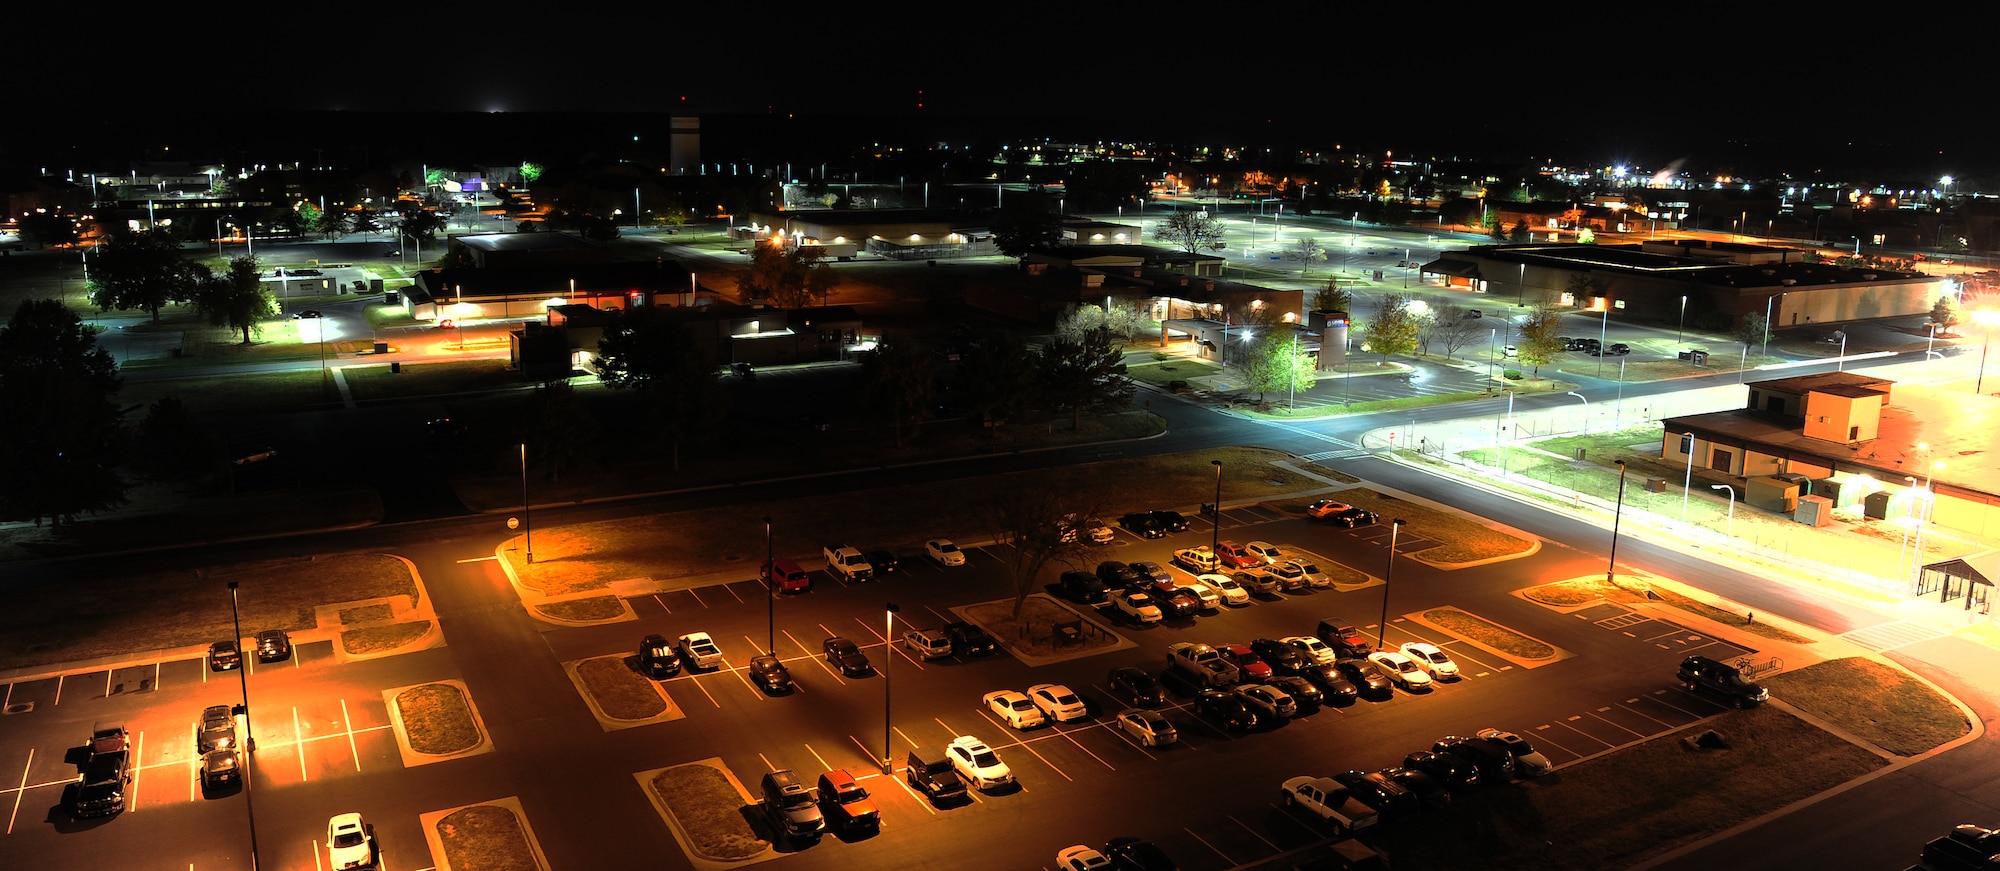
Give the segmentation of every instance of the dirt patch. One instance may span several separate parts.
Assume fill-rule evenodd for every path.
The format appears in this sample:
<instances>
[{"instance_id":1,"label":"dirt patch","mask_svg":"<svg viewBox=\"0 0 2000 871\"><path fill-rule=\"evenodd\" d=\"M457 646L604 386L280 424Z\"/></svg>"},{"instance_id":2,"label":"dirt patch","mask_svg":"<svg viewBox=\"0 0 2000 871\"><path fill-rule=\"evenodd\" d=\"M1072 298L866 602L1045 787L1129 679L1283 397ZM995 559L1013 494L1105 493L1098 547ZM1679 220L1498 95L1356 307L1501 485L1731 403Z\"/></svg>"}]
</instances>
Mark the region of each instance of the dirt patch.
<instances>
[{"instance_id":1,"label":"dirt patch","mask_svg":"<svg viewBox=\"0 0 2000 871\"><path fill-rule=\"evenodd\" d=\"M519 820L512 811L498 806L483 805L466 808L445 816L434 825L449 866L464 871L539 871L533 851Z\"/></svg>"},{"instance_id":2,"label":"dirt patch","mask_svg":"<svg viewBox=\"0 0 2000 871\"><path fill-rule=\"evenodd\" d=\"M238 581L237 600L245 633L274 628L296 633L315 627L317 609L335 599L363 599L404 595L414 602L418 590L405 562L383 554L349 554L311 559L290 559L232 565L210 570L143 574L88 583L76 582L15 584L8 591L8 606L0 611L0 668L14 669L117 655L143 656L148 652L206 644L235 636L227 581Z\"/></svg>"},{"instance_id":3,"label":"dirt patch","mask_svg":"<svg viewBox=\"0 0 2000 871\"><path fill-rule=\"evenodd\" d=\"M471 749L480 743L481 738L464 694L456 687L444 684L426 684L403 691L394 698L412 751L433 755L446 755Z\"/></svg>"},{"instance_id":4,"label":"dirt patch","mask_svg":"<svg viewBox=\"0 0 2000 871\"><path fill-rule=\"evenodd\" d=\"M1426 562L1445 565L1472 562L1525 553L1532 549L1533 542L1498 531L1463 516L1364 488L1355 488L1332 494L1332 498L1378 513L1385 524L1397 518L1406 520L1405 534L1437 541L1439 545L1413 554ZM1295 508L1303 513L1304 502Z\"/></svg>"},{"instance_id":5,"label":"dirt patch","mask_svg":"<svg viewBox=\"0 0 2000 871\"><path fill-rule=\"evenodd\" d=\"M1845 782L1886 764L1885 760L1771 706L1729 712L1703 722L1695 731L1712 728L1728 740L1729 750L1690 750L1673 734L1570 767L1536 781L1469 794L1419 827L1386 827L1370 839L1395 856L1398 867L1468 869L1472 871L1531 868L1547 871L1587 871L1628 867Z\"/></svg>"},{"instance_id":6,"label":"dirt patch","mask_svg":"<svg viewBox=\"0 0 2000 871\"><path fill-rule=\"evenodd\" d=\"M657 774L647 785L689 837L692 848L699 856L718 861L735 861L757 856L770 845L758 838L742 814L743 801L735 786L718 770L706 764L689 764L667 769Z\"/></svg>"},{"instance_id":7,"label":"dirt patch","mask_svg":"<svg viewBox=\"0 0 2000 871\"><path fill-rule=\"evenodd\" d=\"M610 620L625 616L625 608L616 596L596 596L591 597L544 603L533 606L536 611L555 619L577 622Z\"/></svg>"},{"instance_id":8,"label":"dirt patch","mask_svg":"<svg viewBox=\"0 0 2000 871\"><path fill-rule=\"evenodd\" d=\"M1423 612L1423 617L1430 622L1455 634L1517 658L1528 660L1549 659L1557 652L1548 645L1457 609L1446 607L1433 609Z\"/></svg>"},{"instance_id":9,"label":"dirt patch","mask_svg":"<svg viewBox=\"0 0 2000 871\"><path fill-rule=\"evenodd\" d=\"M914 550L932 536L976 541L991 536L966 509L966 493L1005 485L987 478L930 483L850 493L800 496L777 503L751 503L535 531L535 563L524 563L519 550L503 551L523 583L552 595L602 589L615 580L649 577L666 580L708 573L739 564L744 580L754 577L766 545L762 515L780 518L780 556L788 555L781 542L870 541L892 549ZM1320 482L1272 464L1290 455L1265 449L1238 447L1068 466L1062 480L1081 493L1117 493L1118 503L1100 506L1107 519L1127 511L1192 504L1213 497L1216 472L1211 460L1224 461L1223 496L1225 501L1264 497L1320 487ZM909 530L905 540L881 541L882 530ZM1048 475L1035 471L1013 476L1045 484ZM872 508L866 513L851 510L862 499Z\"/></svg>"},{"instance_id":10,"label":"dirt patch","mask_svg":"<svg viewBox=\"0 0 2000 871\"><path fill-rule=\"evenodd\" d=\"M417 641L430 631L431 622L426 620L403 623L384 624L343 631L339 634L342 650L351 655L363 655L387 652Z\"/></svg>"},{"instance_id":11,"label":"dirt patch","mask_svg":"<svg viewBox=\"0 0 2000 871\"><path fill-rule=\"evenodd\" d=\"M339 619L343 625L352 625L379 622L393 619L394 614L392 606L384 603L339 610Z\"/></svg>"},{"instance_id":12,"label":"dirt patch","mask_svg":"<svg viewBox=\"0 0 2000 871\"><path fill-rule=\"evenodd\" d=\"M960 609L968 621L979 625L1003 644L1020 655L1035 657L1065 655L1118 644L1120 639L1097 623L1060 604L1040 596L1030 596L1023 601L1020 618L1014 617L1014 601L1003 600L966 606ZM1080 623L1081 635L1073 642L1058 643L1055 626L1060 623Z\"/></svg>"},{"instance_id":13,"label":"dirt patch","mask_svg":"<svg viewBox=\"0 0 2000 871\"><path fill-rule=\"evenodd\" d=\"M1900 670L1868 659L1846 658L1822 662L1798 670L1772 675L1760 681L1777 697L1899 756L1915 756L1968 734L1970 727L1960 710L1932 688Z\"/></svg>"},{"instance_id":14,"label":"dirt patch","mask_svg":"<svg viewBox=\"0 0 2000 871\"><path fill-rule=\"evenodd\" d=\"M636 673L623 655L589 659L577 663L576 672L598 706L609 718L629 720L644 720L666 711L666 704L650 680Z\"/></svg>"}]
</instances>

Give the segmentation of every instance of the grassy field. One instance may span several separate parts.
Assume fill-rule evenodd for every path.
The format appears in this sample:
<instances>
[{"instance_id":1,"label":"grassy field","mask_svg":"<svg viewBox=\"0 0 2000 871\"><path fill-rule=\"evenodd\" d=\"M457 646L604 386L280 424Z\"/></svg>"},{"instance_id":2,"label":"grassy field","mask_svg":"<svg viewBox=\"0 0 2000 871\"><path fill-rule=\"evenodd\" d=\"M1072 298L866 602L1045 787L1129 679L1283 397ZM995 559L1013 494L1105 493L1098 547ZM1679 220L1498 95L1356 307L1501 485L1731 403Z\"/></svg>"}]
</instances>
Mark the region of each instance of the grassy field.
<instances>
[{"instance_id":1,"label":"grassy field","mask_svg":"<svg viewBox=\"0 0 2000 871\"><path fill-rule=\"evenodd\" d=\"M10 590L8 607L0 612L0 668L12 669L202 645L234 636L228 581L238 581L237 602L246 634L265 629L304 630L315 626L315 610L333 595L362 599L392 596L416 597L417 588L405 562L380 554L353 554L225 566L201 572L167 572L119 578L115 582L21 584Z\"/></svg>"},{"instance_id":2,"label":"grassy field","mask_svg":"<svg viewBox=\"0 0 2000 871\"><path fill-rule=\"evenodd\" d=\"M412 751L433 755L445 755L464 751L479 745L481 738L464 693L453 685L433 683L410 688L395 696L395 702Z\"/></svg>"},{"instance_id":3,"label":"grassy field","mask_svg":"<svg viewBox=\"0 0 2000 871\"><path fill-rule=\"evenodd\" d=\"M1960 710L1927 685L1896 668L1862 658L1843 658L1765 677L1760 680L1774 696L1891 752L1905 757L1924 753L1967 734L1971 728Z\"/></svg>"},{"instance_id":4,"label":"grassy field","mask_svg":"<svg viewBox=\"0 0 2000 871\"><path fill-rule=\"evenodd\" d=\"M1796 644L1811 644L1814 640L1769 624L1752 620L1748 613L1741 614L1713 606L1657 586L1651 588L1657 599L1649 600L1640 589L1623 585L1613 585L1601 578L1592 577L1559 582L1531 588L1524 593L1529 599L1558 607L1570 606L1597 599L1620 603L1633 603L1657 600L1722 624L1763 636Z\"/></svg>"},{"instance_id":5,"label":"grassy field","mask_svg":"<svg viewBox=\"0 0 2000 871\"><path fill-rule=\"evenodd\" d=\"M1455 608L1441 607L1423 612L1424 619L1456 635L1517 658L1531 660L1547 659L1555 655L1555 650L1544 643L1512 631Z\"/></svg>"},{"instance_id":6,"label":"grassy field","mask_svg":"<svg viewBox=\"0 0 2000 871\"><path fill-rule=\"evenodd\" d=\"M594 657L576 664L576 672L604 714L615 719L640 720L655 716L666 710L666 704L650 681L636 672L627 664L625 655Z\"/></svg>"},{"instance_id":7,"label":"grassy field","mask_svg":"<svg viewBox=\"0 0 2000 871\"><path fill-rule=\"evenodd\" d=\"M466 808L446 816L436 823L436 831L450 867L465 871L540 871L519 820L512 811L504 807L481 805Z\"/></svg>"},{"instance_id":8,"label":"grassy field","mask_svg":"<svg viewBox=\"0 0 2000 871\"><path fill-rule=\"evenodd\" d=\"M715 861L732 861L746 859L762 853L769 845L758 837L742 814L743 800L737 790L721 772L709 765L694 763L666 769L652 779L649 786L688 836L697 855Z\"/></svg>"}]
</instances>

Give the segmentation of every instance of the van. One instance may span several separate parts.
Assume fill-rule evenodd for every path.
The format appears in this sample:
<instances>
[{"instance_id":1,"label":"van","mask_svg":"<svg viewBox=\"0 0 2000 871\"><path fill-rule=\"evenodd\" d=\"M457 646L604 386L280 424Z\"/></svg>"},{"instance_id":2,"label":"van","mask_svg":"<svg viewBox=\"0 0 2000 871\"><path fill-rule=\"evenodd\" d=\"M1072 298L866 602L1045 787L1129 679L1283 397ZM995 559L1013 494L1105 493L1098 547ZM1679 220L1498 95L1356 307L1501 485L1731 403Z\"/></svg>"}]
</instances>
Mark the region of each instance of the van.
<instances>
[{"instance_id":1,"label":"van","mask_svg":"<svg viewBox=\"0 0 2000 871\"><path fill-rule=\"evenodd\" d=\"M792 560L787 558L778 558L764 566L763 579L767 582L775 581L777 588L783 592L795 592L810 591L812 584L810 576Z\"/></svg>"}]
</instances>

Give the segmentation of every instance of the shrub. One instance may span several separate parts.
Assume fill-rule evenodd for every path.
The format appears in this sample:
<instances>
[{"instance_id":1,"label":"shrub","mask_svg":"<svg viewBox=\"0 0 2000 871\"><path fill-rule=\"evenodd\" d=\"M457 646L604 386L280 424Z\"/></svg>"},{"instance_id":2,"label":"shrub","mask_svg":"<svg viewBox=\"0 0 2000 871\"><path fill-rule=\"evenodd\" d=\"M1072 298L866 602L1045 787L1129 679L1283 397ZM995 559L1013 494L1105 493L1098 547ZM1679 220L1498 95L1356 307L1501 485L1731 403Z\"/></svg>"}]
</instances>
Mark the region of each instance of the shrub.
<instances>
[{"instance_id":1,"label":"shrub","mask_svg":"<svg viewBox=\"0 0 2000 871\"><path fill-rule=\"evenodd\" d=\"M1503 377L1508 380L1518 381L1523 379L1524 375L1520 370L1512 369L1508 369L1503 371Z\"/></svg>"}]
</instances>

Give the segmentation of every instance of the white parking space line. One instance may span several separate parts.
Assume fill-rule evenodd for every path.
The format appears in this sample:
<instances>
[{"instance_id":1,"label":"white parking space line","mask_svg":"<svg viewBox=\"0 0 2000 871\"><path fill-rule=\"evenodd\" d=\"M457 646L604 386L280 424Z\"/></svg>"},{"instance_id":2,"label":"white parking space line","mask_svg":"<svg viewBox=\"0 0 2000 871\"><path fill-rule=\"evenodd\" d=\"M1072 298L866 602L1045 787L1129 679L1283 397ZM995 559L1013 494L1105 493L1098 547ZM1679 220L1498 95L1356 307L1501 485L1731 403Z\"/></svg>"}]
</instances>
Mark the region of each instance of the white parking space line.
<instances>
[{"instance_id":1,"label":"white parking space line","mask_svg":"<svg viewBox=\"0 0 2000 871\"><path fill-rule=\"evenodd\" d=\"M8 683L6 691L4 701L0 701L0 708L3 708L11 706L11 693L14 683Z\"/></svg>"},{"instance_id":2,"label":"white parking space line","mask_svg":"<svg viewBox=\"0 0 2000 871\"><path fill-rule=\"evenodd\" d=\"M128 809L138 811L139 780L145 766L135 764L132 773L131 787L129 796ZM145 732L141 731L138 735L138 740L133 752L133 760L143 759L143 748Z\"/></svg>"},{"instance_id":3,"label":"white parking space line","mask_svg":"<svg viewBox=\"0 0 2000 871\"><path fill-rule=\"evenodd\" d=\"M27 785L27 778L32 768L34 753L32 746L28 752L27 758L19 784L15 790L16 794L14 805L10 813L6 833L11 835Z\"/></svg>"},{"instance_id":4,"label":"white parking space line","mask_svg":"<svg viewBox=\"0 0 2000 871\"><path fill-rule=\"evenodd\" d=\"M912 748L920 747L921 745L912 739L898 727L892 727L895 734L902 737L905 742Z\"/></svg>"},{"instance_id":5,"label":"white parking space line","mask_svg":"<svg viewBox=\"0 0 2000 871\"><path fill-rule=\"evenodd\" d=\"M155 677L153 683L154 688L156 691L163 688L161 677L161 663L155 660Z\"/></svg>"},{"instance_id":6,"label":"white parking space line","mask_svg":"<svg viewBox=\"0 0 2000 871\"><path fill-rule=\"evenodd\" d=\"M1063 770L1056 766L1026 742L1018 740L1012 746L1018 746L1034 755L1050 768L1070 782L1074 782L1074 779L1067 775ZM940 725L944 725L940 719ZM1027 791L1024 785L1023 791ZM1044 736L1047 737L1055 737L1053 736Z\"/></svg>"},{"instance_id":7,"label":"white parking space line","mask_svg":"<svg viewBox=\"0 0 2000 871\"><path fill-rule=\"evenodd\" d=\"M1081 750L1105 766L1109 770L1116 771L1115 767L1084 746L1073 738L1070 733L1077 730L1057 732L1064 738Z\"/></svg>"},{"instance_id":8,"label":"white parking space line","mask_svg":"<svg viewBox=\"0 0 2000 871\"><path fill-rule=\"evenodd\" d=\"M1235 823L1241 828L1268 846L1274 851L1283 852L1277 845L1232 815L1226 815L1226 818Z\"/></svg>"},{"instance_id":9,"label":"white parking space line","mask_svg":"<svg viewBox=\"0 0 2000 871\"><path fill-rule=\"evenodd\" d=\"M901 777L890 778L917 802L922 807L933 816L937 816L937 811L925 797L909 786L905 778ZM969 790L968 794L975 792Z\"/></svg>"},{"instance_id":10,"label":"white parking space line","mask_svg":"<svg viewBox=\"0 0 2000 871\"><path fill-rule=\"evenodd\" d=\"M350 751L354 758L356 772L361 772L361 761L358 751L358 747L354 737L354 732L351 720L344 697L340 700L343 717L343 725L350 747Z\"/></svg>"},{"instance_id":11,"label":"white parking space line","mask_svg":"<svg viewBox=\"0 0 2000 871\"><path fill-rule=\"evenodd\" d=\"M806 744L805 747L810 754L813 755L821 770L826 771L830 771L837 767L830 764L813 749L810 744Z\"/></svg>"},{"instance_id":12,"label":"white parking space line","mask_svg":"<svg viewBox=\"0 0 2000 871\"><path fill-rule=\"evenodd\" d=\"M1674 724L1672 724L1638 710L1631 706L1639 700L1632 697L1619 705L1620 708L1641 717L1647 719L1660 725L1662 729L1674 728Z\"/></svg>"},{"instance_id":13,"label":"white parking space line","mask_svg":"<svg viewBox=\"0 0 2000 871\"><path fill-rule=\"evenodd\" d=\"M1123 729L1116 726L1114 723L1102 723L1098 725L1112 733L1126 744L1144 755L1150 760L1157 760L1157 757L1142 746L1130 736Z\"/></svg>"},{"instance_id":14,"label":"white parking space line","mask_svg":"<svg viewBox=\"0 0 2000 871\"><path fill-rule=\"evenodd\" d=\"M942 623L954 622L956 618L954 616L945 614L938 611L932 606L926 605L925 609L931 613L936 619Z\"/></svg>"},{"instance_id":15,"label":"white parking space line","mask_svg":"<svg viewBox=\"0 0 2000 871\"><path fill-rule=\"evenodd\" d=\"M59 705L65 678L59 674L57 689L52 705Z\"/></svg>"},{"instance_id":16,"label":"white parking space line","mask_svg":"<svg viewBox=\"0 0 2000 871\"><path fill-rule=\"evenodd\" d=\"M1598 712L1610 709L1607 707L1602 707L1596 712L1587 712L1582 716L1587 716L1604 723L1617 729L1631 734L1636 737L1645 737L1644 733L1638 732L1599 715ZM1575 716L1571 716L1573 720L1578 718Z\"/></svg>"},{"instance_id":17,"label":"white parking space line","mask_svg":"<svg viewBox=\"0 0 2000 871\"><path fill-rule=\"evenodd\" d=\"M1567 722L1561 722L1554 724L1562 727L1591 742L1609 747L1613 745L1609 742L1576 728Z\"/></svg>"},{"instance_id":18,"label":"white parking space line","mask_svg":"<svg viewBox=\"0 0 2000 871\"><path fill-rule=\"evenodd\" d=\"M722 588L729 592L740 604L744 602L740 595L736 594L731 584L722 584Z\"/></svg>"},{"instance_id":19,"label":"white parking space line","mask_svg":"<svg viewBox=\"0 0 2000 871\"><path fill-rule=\"evenodd\" d=\"M1549 724L1545 724L1535 727L1538 741L1544 741L1563 751L1580 757L1586 754L1574 750L1554 739L1548 731L1552 728Z\"/></svg>"},{"instance_id":20,"label":"white parking space line","mask_svg":"<svg viewBox=\"0 0 2000 871\"><path fill-rule=\"evenodd\" d=\"M1663 689L1655 691L1655 701L1673 709L1697 718L1710 716L1712 712L1706 713L1682 706L1669 701L1670 690ZM1677 697L1683 693L1676 692L1672 694Z\"/></svg>"},{"instance_id":21,"label":"white parking space line","mask_svg":"<svg viewBox=\"0 0 2000 871\"><path fill-rule=\"evenodd\" d=\"M662 595L656 593L653 597L668 615L672 614L671 608L666 603Z\"/></svg>"},{"instance_id":22,"label":"white parking space line","mask_svg":"<svg viewBox=\"0 0 2000 871\"><path fill-rule=\"evenodd\" d=\"M767 771L778 771L777 767L761 752L758 754L761 761L763 761L767 768Z\"/></svg>"},{"instance_id":23,"label":"white parking space line","mask_svg":"<svg viewBox=\"0 0 2000 871\"><path fill-rule=\"evenodd\" d=\"M825 661L824 657L812 655L809 650L806 657L814 662L843 686L847 683L837 670ZM792 642L803 650L805 646L801 643L786 630L781 630Z\"/></svg>"},{"instance_id":24,"label":"white parking space line","mask_svg":"<svg viewBox=\"0 0 2000 871\"><path fill-rule=\"evenodd\" d=\"M292 714L295 736L294 741L295 751L298 758L302 777L302 781L309 780L309 775L305 760L305 745L297 709L295 705L292 709Z\"/></svg>"},{"instance_id":25,"label":"white parking space line","mask_svg":"<svg viewBox=\"0 0 2000 871\"><path fill-rule=\"evenodd\" d=\"M1224 853L1206 840L1202 838L1191 829L1184 827L1183 831L1193 837L1221 858L1232 867L1236 865L1236 860Z\"/></svg>"},{"instance_id":26,"label":"white parking space line","mask_svg":"<svg viewBox=\"0 0 2000 871\"><path fill-rule=\"evenodd\" d=\"M708 607L705 601L699 596L698 591L694 588L688 588L686 591L700 604L706 609Z\"/></svg>"}]
</instances>

